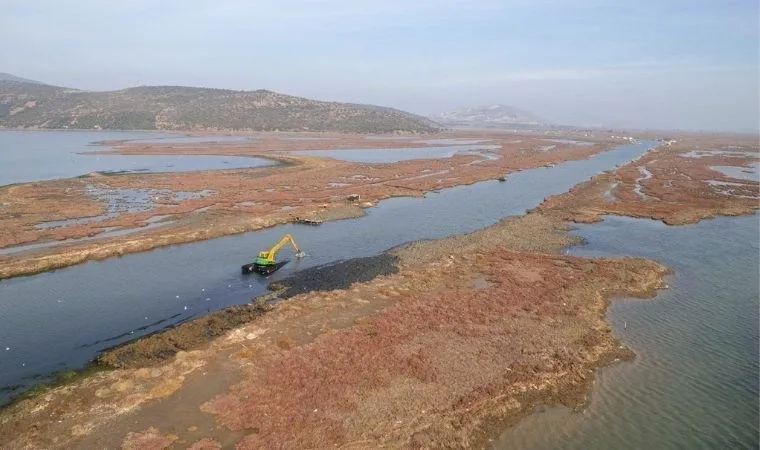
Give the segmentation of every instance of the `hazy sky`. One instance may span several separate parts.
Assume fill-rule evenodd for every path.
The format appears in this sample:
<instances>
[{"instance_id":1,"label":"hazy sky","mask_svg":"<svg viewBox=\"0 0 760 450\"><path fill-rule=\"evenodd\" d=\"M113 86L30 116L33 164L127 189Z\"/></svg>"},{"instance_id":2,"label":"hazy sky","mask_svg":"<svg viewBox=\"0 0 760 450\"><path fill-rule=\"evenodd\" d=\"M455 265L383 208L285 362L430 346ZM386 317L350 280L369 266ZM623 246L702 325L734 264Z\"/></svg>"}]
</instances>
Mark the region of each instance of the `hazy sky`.
<instances>
[{"instance_id":1,"label":"hazy sky","mask_svg":"<svg viewBox=\"0 0 760 450\"><path fill-rule=\"evenodd\" d=\"M555 122L581 125L708 129L758 130L759 48L758 0L253 0L176 0L0 0L0 71L55 84L97 90L156 84L189 85L239 89L265 89L320 99L382 104L424 114L465 106L503 103L527 109Z\"/></svg>"}]
</instances>

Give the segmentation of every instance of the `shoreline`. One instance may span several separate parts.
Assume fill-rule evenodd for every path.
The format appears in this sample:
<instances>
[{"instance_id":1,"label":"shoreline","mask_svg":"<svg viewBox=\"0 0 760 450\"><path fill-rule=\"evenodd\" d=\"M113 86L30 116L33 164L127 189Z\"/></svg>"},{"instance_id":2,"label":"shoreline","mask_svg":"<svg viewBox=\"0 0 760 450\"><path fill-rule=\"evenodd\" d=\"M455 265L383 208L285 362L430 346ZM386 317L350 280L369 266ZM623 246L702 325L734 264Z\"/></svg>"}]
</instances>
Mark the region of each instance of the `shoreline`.
<instances>
[{"instance_id":1,"label":"shoreline","mask_svg":"<svg viewBox=\"0 0 760 450\"><path fill-rule=\"evenodd\" d=\"M411 160L373 165L302 155L285 155L258 151L246 153L232 145L193 146L197 151L187 148L169 150L158 144L151 154L194 154L262 157L279 161L279 165L260 168L156 174L128 174L104 177L84 177L37 183L27 183L0 188L0 200L10 204L47 196L49 200L36 200L38 212L27 218L23 215L7 224L7 233L16 240L2 248L40 243L30 237L48 235L55 241L91 236L103 227L135 228L135 232L122 237L95 239L81 243L61 244L48 250L23 252L0 257L0 280L21 276L33 275L90 261L146 251L165 246L187 243L263 229L291 222L297 217L317 217L324 221L358 217L364 213L359 209L370 207L385 199L397 197L419 197L431 192L496 179L507 173L585 158L612 149L613 144L578 147L569 145L561 151L526 156L515 162L506 161L511 151L502 143L502 157L496 160L480 160L474 155L458 155L445 159ZM229 179L232 199L224 200L214 196L184 201L179 205L159 204L149 211L123 214L105 221L34 231L34 235L22 240L34 223L47 220L67 220L96 215L104 211L98 201L84 196L84 186L90 183L104 183L114 189L135 188L162 185L173 191L212 189L222 175ZM305 202L298 200L298 193L315 189L314 184L326 185L337 173L372 173L371 178L346 187L322 189L321 198L312 196ZM170 215L174 222L142 232L138 229L153 216ZM291 193L290 183L297 185L301 179L313 172L319 179ZM239 184L243 174L251 174L257 190L249 192ZM265 196L273 197L269 206L238 206L253 198L259 201ZM448 178L436 180L428 175L442 168L451 172ZM64 214L46 219L53 205ZM148 145L138 144L132 150L142 154ZM80 192L75 196L58 194L62 190ZM410 144L390 140L391 148ZM126 146L116 150L120 154L130 154ZM289 206L298 205L295 210L283 211L283 206ZM212 214L215 218L212 225L204 218ZM202 214L192 213L202 208L211 209ZM348 200L353 194L359 195L359 201ZM335 142L328 142L328 147L337 148Z\"/></svg>"},{"instance_id":2,"label":"shoreline","mask_svg":"<svg viewBox=\"0 0 760 450\"><path fill-rule=\"evenodd\" d=\"M323 286L315 290L307 290L287 299L276 302L270 312L261 313L266 309L261 302L230 308L217 312L221 315L225 315L235 321L235 317L242 309L256 311L254 315L222 331L202 342L197 342L169 356L159 342L170 342L174 344L183 338L171 337L183 328L193 329L197 336L202 335L206 326L213 321L218 326L219 322L207 316L182 324L173 329L142 338L136 341L116 348L111 356L140 353L139 348L147 349L163 356L157 359L150 356L130 363L122 361L123 368L97 374L76 381L72 384L43 391L43 395L30 398L22 398L1 409L0 422L9 414L14 416L42 399L54 397L63 390L69 392L68 396L85 386L85 390L93 389L107 379L112 377L118 379L125 375L135 383L134 376L147 370L152 372L161 367L174 366L187 360L194 359L220 345L219 350L225 348L234 336L250 336L251 333L241 330L263 327L258 323L285 320L294 320L293 311L300 311L298 305L309 299L310 304L315 301L314 297L350 295L357 287L336 291L327 286ZM430 241L420 241L389 250L385 255L395 255L399 272L386 272L353 285L372 289L379 284L387 286L389 282L388 277L403 280L421 270L431 274L422 278L442 279L432 284L442 283L449 285L454 274L450 272L450 264L446 267L448 258L436 255L430 260L429 248L439 248L439 254L443 255L452 246L461 247L463 243L473 249L485 246L490 247L490 241L503 239L505 235L514 235L517 229L518 233L533 235L537 228L541 228L543 233L550 233L551 238L539 240L519 238L511 244L506 243L507 248L516 247L515 257L537 258L542 259L579 261L570 264L587 264L580 261L595 261L582 258L568 258L555 253L561 246L577 242L567 236L565 227L554 220L536 214L506 219L493 226L467 234ZM631 354L620 349L616 339L609 334L604 314L611 298L618 291L614 289L602 295L598 295L588 310L597 326L601 328L601 333L589 343L589 350L594 356L581 368L576 368L567 375L551 382L556 388L549 392L521 394L513 391L512 396L521 406L518 411L508 408L507 414L492 416L493 411L503 408L488 402L482 408L484 428L478 426L478 431L472 431L470 443L479 442L486 442L488 438L494 436L494 432L485 430L498 430L506 423L511 423L528 414L533 405L559 402L571 406L576 406L584 401L587 384L592 382L593 376L583 374L600 366ZM652 280L645 282L646 286L632 291L630 286L620 288L620 293L627 296L648 297L661 286L661 277L667 272L664 267L653 265ZM392 290L391 296L376 304L369 306L372 311L366 316L367 310L356 317L368 317L358 323L363 324L399 304L412 291L401 291L401 297L393 297ZM300 342L303 337L285 335L274 342L276 352L312 345L307 342ZM609 260L611 264L645 264L634 260ZM149 396L141 399L139 405L156 397ZM211 360L201 364L208 369L212 369ZM554 248L551 254L534 253ZM520 253L525 246L531 248L530 253ZM104 362L111 363L118 360L106 357ZM460 274L455 277L472 278L466 274ZM172 390L171 395L182 386L175 383L176 389ZM327 307L324 301L316 300L323 307ZM441 263L447 276L438 272L442 268ZM284 316L278 320L271 314ZM299 276L297 273L294 277L297 285ZM163 378L161 375L158 380L160 387ZM268 294L272 300L277 294ZM193 337L183 336L192 342ZM331 304L339 300L332 298ZM155 393L156 385L150 391ZM344 330L351 330L355 325ZM242 342L249 342L244 337ZM538 250L534 249L535 245L539 246ZM350 284L350 280L342 280ZM116 383L126 383L123 380ZM562 228L561 232L555 228Z\"/></svg>"},{"instance_id":3,"label":"shoreline","mask_svg":"<svg viewBox=\"0 0 760 450\"><path fill-rule=\"evenodd\" d=\"M532 210L579 223L596 223L606 214L658 220L670 226L685 225L720 216L732 216L753 215L760 207L760 176L753 168L760 160L760 147L755 140L735 140L714 145L721 145L730 150L717 150L707 142L684 139L675 143L651 149L636 160L619 168L596 175L589 180L578 184L565 193L548 197ZM755 175L739 179L717 170L721 165L749 171Z\"/></svg>"},{"instance_id":4,"label":"shoreline","mask_svg":"<svg viewBox=\"0 0 760 450\"><path fill-rule=\"evenodd\" d=\"M16 421L15 430L28 430L24 424L35 423L34 410L60 411L65 425L44 424L41 431L19 437L20 441L70 434L52 447L75 441L91 445L139 443L141 439L160 438L183 445L201 437L227 446L239 442L245 448L278 444L307 446L314 442L379 443L392 446L483 445L540 404L584 405L597 368L634 355L621 347L604 315L609 305L616 297L651 298L663 285L668 269L655 262L630 257L594 258L561 255L557 251L574 242L567 233L569 216L585 210L608 214L608 202L595 178L576 185L570 193L548 197L536 211L466 234L410 243L385 252L398 258L398 272L386 272L340 289L307 290L276 304L272 310L195 347L181 350L168 358L96 375L66 387L53 389L43 398L24 400L0 412L0 437L9 413ZM601 175L618 176L624 189L617 191L614 203L622 215L640 200L636 188L650 196L661 179L649 151L645 157ZM200 412L171 424L171 435L158 418L171 412L155 400L198 389L198 370L224 375L229 381L204 390ZM713 186L693 190L693 184L673 186L672 195L679 195L684 208L704 211L699 201ZM654 175L648 183L626 180L631 166L646 164ZM182 431L183 421L209 420L216 428L203 428L200 435ZM340 417L350 411L347 428L333 428L330 417ZM76 410L66 409L69 401L93 396ZM690 169L688 175L715 176L712 172ZM259 405L269 405L268 417L260 416ZM408 417L399 428L392 423L398 417ZM363 388L358 399L346 394ZM128 412L145 408L138 418ZM507 352L514 360L499 360ZM102 431L106 421L115 427ZM422 415L413 408L423 405ZM86 412L98 410L97 418ZM478 350L476 359L468 352Z\"/></svg>"}]
</instances>

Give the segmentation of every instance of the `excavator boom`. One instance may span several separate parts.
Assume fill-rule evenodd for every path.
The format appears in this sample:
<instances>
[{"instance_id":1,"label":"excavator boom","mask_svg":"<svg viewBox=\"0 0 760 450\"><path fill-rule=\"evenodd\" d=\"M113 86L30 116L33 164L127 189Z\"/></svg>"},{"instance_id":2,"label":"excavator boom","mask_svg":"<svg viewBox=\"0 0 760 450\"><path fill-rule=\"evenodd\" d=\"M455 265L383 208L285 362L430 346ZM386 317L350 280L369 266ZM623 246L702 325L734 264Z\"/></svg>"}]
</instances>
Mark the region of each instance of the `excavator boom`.
<instances>
[{"instance_id":1,"label":"excavator boom","mask_svg":"<svg viewBox=\"0 0 760 450\"><path fill-rule=\"evenodd\" d=\"M277 253L282 247L288 243L292 245L297 254L300 254L301 252L291 234L285 234L280 240L280 241L267 251L261 253L266 253L266 258L272 261L274 261Z\"/></svg>"}]
</instances>

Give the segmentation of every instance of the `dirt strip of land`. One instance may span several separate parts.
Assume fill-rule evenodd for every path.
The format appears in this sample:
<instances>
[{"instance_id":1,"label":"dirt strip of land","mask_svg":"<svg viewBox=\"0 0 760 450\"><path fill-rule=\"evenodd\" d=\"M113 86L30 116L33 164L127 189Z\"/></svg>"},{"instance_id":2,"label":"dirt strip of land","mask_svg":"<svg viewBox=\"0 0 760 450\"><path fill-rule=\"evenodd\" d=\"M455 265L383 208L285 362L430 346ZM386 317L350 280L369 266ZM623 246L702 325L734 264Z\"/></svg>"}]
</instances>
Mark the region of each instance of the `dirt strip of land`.
<instances>
[{"instance_id":1,"label":"dirt strip of land","mask_svg":"<svg viewBox=\"0 0 760 450\"><path fill-rule=\"evenodd\" d=\"M285 153L285 150L370 147L374 148L413 147L432 145L416 141L348 135L332 135L308 141L266 137L247 143L229 143L180 145L125 143L116 149L122 154L223 155L266 157L280 162L279 166L182 173L129 173L110 175L96 173L76 178L19 184L0 187L0 279L29 274L173 244L190 242L269 227L302 218L325 220L355 217L381 200L398 196L421 196L426 192L505 176L509 172L589 157L611 147L616 142L609 139L579 143L553 141L529 135L485 132L435 135L426 138L454 139L475 138L492 147L477 151L459 153L449 158L401 161L383 164L366 164Z\"/></svg>"},{"instance_id":2,"label":"dirt strip of land","mask_svg":"<svg viewBox=\"0 0 760 450\"><path fill-rule=\"evenodd\" d=\"M720 215L733 216L751 214L760 207L760 177L756 168L760 162L760 146L756 137L704 137L687 136L651 150L641 158L617 169L597 175L587 182L578 185L566 193L547 198L537 209L543 213L555 215L564 219L585 223L599 221L604 214L612 214L656 219L672 225L693 223ZM731 174L724 173L721 168L734 169Z\"/></svg>"},{"instance_id":3,"label":"dirt strip of land","mask_svg":"<svg viewBox=\"0 0 760 450\"><path fill-rule=\"evenodd\" d=\"M149 360L152 365L101 372L12 405L0 413L0 448L229 448L294 448L461 447L482 445L506 425L527 414L537 404L560 403L575 407L583 402L596 367L631 355L618 344L604 318L609 299L618 295L648 297L661 287L667 270L656 262L627 258L593 260L559 254L560 248L572 242L560 220L532 213L464 236L417 243L391 251L392 258L377 260L396 269L336 291L318 281L308 292L311 276L283 283L307 291L275 303L270 310L191 350ZM153 346L138 344L133 349L154 352ZM366 261L367 270L378 271L377 267Z\"/></svg>"}]
</instances>

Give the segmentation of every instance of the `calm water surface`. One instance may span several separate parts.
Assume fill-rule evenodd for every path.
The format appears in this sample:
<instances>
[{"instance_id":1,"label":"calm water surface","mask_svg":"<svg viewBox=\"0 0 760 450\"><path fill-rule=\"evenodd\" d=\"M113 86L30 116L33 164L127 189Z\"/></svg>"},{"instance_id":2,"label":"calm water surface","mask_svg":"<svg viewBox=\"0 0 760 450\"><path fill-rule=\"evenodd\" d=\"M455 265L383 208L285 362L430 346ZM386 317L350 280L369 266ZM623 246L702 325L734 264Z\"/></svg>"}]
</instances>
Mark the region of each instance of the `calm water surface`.
<instances>
[{"instance_id":1,"label":"calm water surface","mask_svg":"<svg viewBox=\"0 0 760 450\"><path fill-rule=\"evenodd\" d=\"M265 291L267 280L240 274L240 266L250 261L260 249L269 247L286 232L291 232L309 257L289 264L272 276L273 280L287 276L300 269L355 257L374 255L394 246L414 240L436 238L473 231L495 223L505 216L520 214L536 205L547 195L560 193L600 171L610 169L643 153L652 143L624 145L589 160L569 162L556 167L528 170L511 174L505 182L489 181L432 193L421 199L399 198L383 201L364 218L327 223L318 227L290 225L200 242L169 247L81 265L33 276L0 281L0 387L17 386L19 391L54 371L83 366L101 350L193 317L234 304L244 303ZM0 402L9 399L11 392L0 393ZM283 250L282 258L293 256L288 250Z\"/></svg>"},{"instance_id":2,"label":"calm water surface","mask_svg":"<svg viewBox=\"0 0 760 450\"><path fill-rule=\"evenodd\" d=\"M649 220L609 217L599 224L581 226L576 233L586 239L587 245L574 248L571 253L590 257L628 255L641 256L660 261L676 271L667 279L671 288L660 292L654 300L617 300L610 307L609 318L621 340L638 354L635 362L618 364L599 370L589 406L577 414L560 407L547 408L506 431L495 444L495 448L573 449L758 449L758 344L758 254L758 215L735 218L720 218L693 225L671 227Z\"/></svg>"},{"instance_id":3,"label":"calm water surface","mask_svg":"<svg viewBox=\"0 0 760 450\"><path fill-rule=\"evenodd\" d=\"M15 183L74 177L93 172L143 171L148 172L178 172L264 166L274 164L267 159L229 156L187 155L133 155L81 154L108 148L91 144L96 141L113 140L137 140L147 142L154 141L183 143L227 140L239 141L242 137L180 137L170 134L154 132L115 132L59 131L0 131L0 186Z\"/></svg>"}]
</instances>

